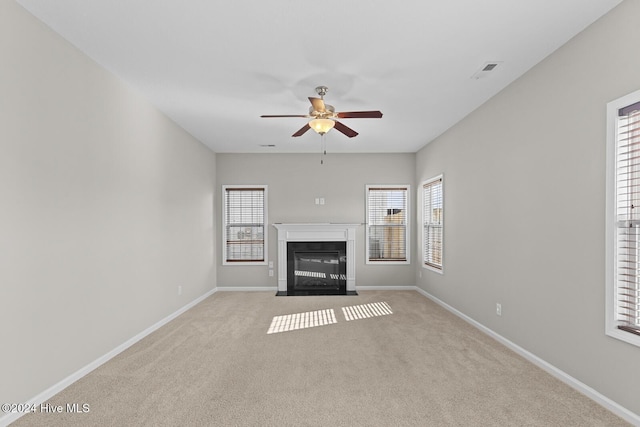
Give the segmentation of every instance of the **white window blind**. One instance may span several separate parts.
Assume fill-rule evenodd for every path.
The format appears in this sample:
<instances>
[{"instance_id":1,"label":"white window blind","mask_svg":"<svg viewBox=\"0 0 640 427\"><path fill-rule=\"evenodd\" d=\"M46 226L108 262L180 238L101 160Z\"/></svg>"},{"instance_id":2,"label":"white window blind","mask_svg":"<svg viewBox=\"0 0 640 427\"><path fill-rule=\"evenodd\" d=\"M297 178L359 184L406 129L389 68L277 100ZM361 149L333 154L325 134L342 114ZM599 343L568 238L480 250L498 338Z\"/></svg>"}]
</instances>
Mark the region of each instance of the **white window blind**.
<instances>
[{"instance_id":1,"label":"white window blind","mask_svg":"<svg viewBox=\"0 0 640 427\"><path fill-rule=\"evenodd\" d=\"M262 187L224 187L224 255L226 263L234 263L265 262L265 234L266 224L265 193L266 189Z\"/></svg>"},{"instance_id":2,"label":"white window blind","mask_svg":"<svg viewBox=\"0 0 640 427\"><path fill-rule=\"evenodd\" d=\"M615 280L615 305L616 320L618 329L640 335L640 102L618 109L615 166L616 195L615 210L616 245Z\"/></svg>"},{"instance_id":3,"label":"white window blind","mask_svg":"<svg viewBox=\"0 0 640 427\"><path fill-rule=\"evenodd\" d=\"M408 186L367 186L367 240L368 244L367 255L367 262L408 262L408 249L407 245L408 229L407 219L408 205Z\"/></svg>"},{"instance_id":4,"label":"white window blind","mask_svg":"<svg viewBox=\"0 0 640 427\"><path fill-rule=\"evenodd\" d=\"M424 204L423 209L423 236L424 240L423 245L423 261L425 265L442 271L443 261L443 194L442 177L438 177L423 184L423 200Z\"/></svg>"}]
</instances>

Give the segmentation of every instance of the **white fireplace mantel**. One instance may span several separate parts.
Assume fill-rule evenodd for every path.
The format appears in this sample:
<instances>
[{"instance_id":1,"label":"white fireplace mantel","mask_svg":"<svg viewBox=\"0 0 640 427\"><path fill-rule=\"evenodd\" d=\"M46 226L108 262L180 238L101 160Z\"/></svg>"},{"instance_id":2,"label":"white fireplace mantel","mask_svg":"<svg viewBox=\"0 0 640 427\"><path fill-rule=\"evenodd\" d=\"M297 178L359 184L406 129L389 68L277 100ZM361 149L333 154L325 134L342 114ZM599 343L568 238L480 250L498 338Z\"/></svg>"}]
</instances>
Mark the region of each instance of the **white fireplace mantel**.
<instances>
[{"instance_id":1,"label":"white fireplace mantel","mask_svg":"<svg viewBox=\"0 0 640 427\"><path fill-rule=\"evenodd\" d=\"M346 270L346 282L347 292L356 291L355 284L355 250L356 228L361 224L327 223L277 223L272 225L277 229L278 239L278 292L287 292L287 243L292 241L303 242L332 241L346 241L346 246L347 263Z\"/></svg>"}]
</instances>

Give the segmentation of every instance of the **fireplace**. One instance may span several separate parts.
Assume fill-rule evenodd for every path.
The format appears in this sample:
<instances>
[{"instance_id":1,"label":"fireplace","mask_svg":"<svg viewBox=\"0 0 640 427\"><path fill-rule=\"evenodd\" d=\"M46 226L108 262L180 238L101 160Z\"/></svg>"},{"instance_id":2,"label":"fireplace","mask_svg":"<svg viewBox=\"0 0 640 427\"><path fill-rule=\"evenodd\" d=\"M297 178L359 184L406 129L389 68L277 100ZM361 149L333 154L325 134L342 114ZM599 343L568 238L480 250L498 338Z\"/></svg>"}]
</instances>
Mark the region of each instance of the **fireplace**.
<instances>
[{"instance_id":1,"label":"fireplace","mask_svg":"<svg viewBox=\"0 0 640 427\"><path fill-rule=\"evenodd\" d=\"M356 228L361 224L348 224L318 223L308 224L297 223L293 224L273 224L278 232L278 295L357 295L355 284L355 240Z\"/></svg>"},{"instance_id":2,"label":"fireplace","mask_svg":"<svg viewBox=\"0 0 640 427\"><path fill-rule=\"evenodd\" d=\"M346 242L287 242L287 295L346 295Z\"/></svg>"}]
</instances>

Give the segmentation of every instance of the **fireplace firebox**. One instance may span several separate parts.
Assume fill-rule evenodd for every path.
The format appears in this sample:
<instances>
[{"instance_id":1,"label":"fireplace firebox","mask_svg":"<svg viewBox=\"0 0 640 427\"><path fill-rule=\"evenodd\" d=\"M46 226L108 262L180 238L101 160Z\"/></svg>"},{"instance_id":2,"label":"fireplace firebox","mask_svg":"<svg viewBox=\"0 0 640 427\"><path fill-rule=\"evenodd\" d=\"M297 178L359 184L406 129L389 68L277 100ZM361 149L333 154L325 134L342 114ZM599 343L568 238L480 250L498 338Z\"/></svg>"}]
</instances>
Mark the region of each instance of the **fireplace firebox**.
<instances>
[{"instance_id":1,"label":"fireplace firebox","mask_svg":"<svg viewBox=\"0 0 640 427\"><path fill-rule=\"evenodd\" d=\"M322 241L318 242L287 242L287 295L346 295L346 242L342 241Z\"/></svg>"}]
</instances>

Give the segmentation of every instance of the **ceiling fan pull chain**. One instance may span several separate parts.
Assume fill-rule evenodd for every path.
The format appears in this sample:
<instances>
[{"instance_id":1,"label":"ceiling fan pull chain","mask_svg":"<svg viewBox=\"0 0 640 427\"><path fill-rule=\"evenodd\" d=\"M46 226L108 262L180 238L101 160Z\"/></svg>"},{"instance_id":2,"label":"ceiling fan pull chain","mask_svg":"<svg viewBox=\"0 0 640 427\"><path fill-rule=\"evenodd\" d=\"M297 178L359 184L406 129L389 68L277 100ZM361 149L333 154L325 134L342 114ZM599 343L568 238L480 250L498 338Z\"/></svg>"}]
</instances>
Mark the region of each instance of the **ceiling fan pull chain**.
<instances>
[{"instance_id":1,"label":"ceiling fan pull chain","mask_svg":"<svg viewBox=\"0 0 640 427\"><path fill-rule=\"evenodd\" d=\"M326 136L327 135L323 134L321 136L321 160L320 165L324 164L324 158L326 155L326 139L325 141Z\"/></svg>"}]
</instances>

